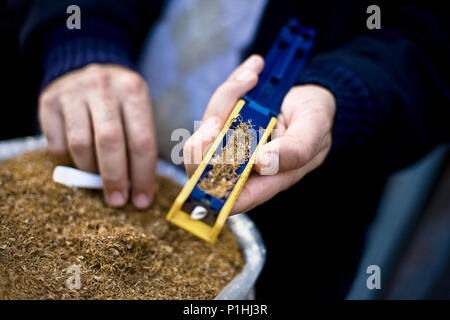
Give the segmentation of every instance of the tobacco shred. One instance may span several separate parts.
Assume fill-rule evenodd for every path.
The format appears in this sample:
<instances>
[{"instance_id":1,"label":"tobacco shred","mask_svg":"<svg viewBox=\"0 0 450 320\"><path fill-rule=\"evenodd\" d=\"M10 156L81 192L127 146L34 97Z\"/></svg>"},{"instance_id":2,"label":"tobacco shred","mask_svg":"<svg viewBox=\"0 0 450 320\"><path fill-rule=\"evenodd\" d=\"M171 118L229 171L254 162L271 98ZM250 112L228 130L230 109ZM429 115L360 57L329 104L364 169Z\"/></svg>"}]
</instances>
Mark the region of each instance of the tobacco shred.
<instances>
[{"instance_id":1,"label":"tobacco shred","mask_svg":"<svg viewBox=\"0 0 450 320\"><path fill-rule=\"evenodd\" d=\"M0 164L0 299L210 299L215 297L223 288L242 268L243 261L238 244L228 227L223 230L215 244L209 244L166 222L165 217L180 188L172 179L158 176L157 192L151 208L145 211L137 211L130 205L119 209L109 208L104 204L101 192L66 187L53 182L51 176L56 163L47 152L32 152ZM66 282L72 274L67 273L67 268L74 265L80 269L81 289L69 289Z\"/></svg>"},{"instance_id":2,"label":"tobacco shred","mask_svg":"<svg viewBox=\"0 0 450 320\"><path fill-rule=\"evenodd\" d=\"M234 186L239 177L237 171L241 165L245 163L249 160L251 148L251 143L254 138L250 130L253 126L250 120L243 122L241 117L239 114L232 122L238 122L238 124L234 126L232 132L227 138L225 147L223 147L220 153L214 155L210 162L211 168L207 175L199 181L199 188L209 194L217 198L226 198Z\"/></svg>"}]
</instances>

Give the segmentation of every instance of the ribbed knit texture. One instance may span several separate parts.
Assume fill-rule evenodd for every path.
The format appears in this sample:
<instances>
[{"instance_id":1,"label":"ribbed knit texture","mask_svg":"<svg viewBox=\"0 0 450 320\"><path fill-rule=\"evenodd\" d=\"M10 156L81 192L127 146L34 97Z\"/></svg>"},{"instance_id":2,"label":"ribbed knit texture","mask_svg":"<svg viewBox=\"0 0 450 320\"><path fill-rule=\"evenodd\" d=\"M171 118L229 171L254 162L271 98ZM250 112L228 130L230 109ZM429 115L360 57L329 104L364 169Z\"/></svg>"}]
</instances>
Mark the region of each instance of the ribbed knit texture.
<instances>
[{"instance_id":1,"label":"ribbed knit texture","mask_svg":"<svg viewBox=\"0 0 450 320\"><path fill-rule=\"evenodd\" d=\"M374 104L369 91L367 87L357 75L347 68L341 65L322 61L313 61L300 76L297 84L315 84L323 86L332 92L336 100L337 107L333 129L333 142L331 152L344 148L355 150L373 136L375 118L374 117Z\"/></svg>"},{"instance_id":2,"label":"ribbed knit texture","mask_svg":"<svg viewBox=\"0 0 450 320\"><path fill-rule=\"evenodd\" d=\"M80 68L90 63L117 63L136 70L131 54L131 43L129 35L122 29L116 25L101 20L91 19L83 19L81 29L68 29L65 23L56 26L47 33L44 40L44 50L43 60L44 72L41 89L45 88L51 81L67 72ZM299 77L297 84L305 84L309 83L321 85L331 91L335 97L337 104L337 109L333 129L333 142L331 152L343 148L355 150L363 144L374 135L374 105L368 89L356 74L344 66L326 61L313 61Z\"/></svg>"},{"instance_id":3,"label":"ribbed knit texture","mask_svg":"<svg viewBox=\"0 0 450 320\"><path fill-rule=\"evenodd\" d=\"M101 20L91 19L83 19L81 22L81 29L68 29L65 23L57 25L47 32L44 39L43 68L44 73L41 85L41 91L53 80L65 73L84 66L90 63L116 63L126 66L135 70L131 55L131 43L129 35L121 28L113 24Z\"/></svg>"}]
</instances>

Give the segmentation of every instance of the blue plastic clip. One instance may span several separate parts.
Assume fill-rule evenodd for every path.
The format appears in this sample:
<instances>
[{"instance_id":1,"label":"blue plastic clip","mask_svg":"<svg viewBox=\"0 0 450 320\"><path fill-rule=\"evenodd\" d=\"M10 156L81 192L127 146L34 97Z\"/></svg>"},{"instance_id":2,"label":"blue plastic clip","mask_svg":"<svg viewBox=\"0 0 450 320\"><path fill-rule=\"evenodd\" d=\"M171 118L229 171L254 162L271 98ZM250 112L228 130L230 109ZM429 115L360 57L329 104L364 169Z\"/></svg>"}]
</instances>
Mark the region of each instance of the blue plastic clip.
<instances>
[{"instance_id":1,"label":"blue plastic clip","mask_svg":"<svg viewBox=\"0 0 450 320\"><path fill-rule=\"evenodd\" d=\"M248 102L250 107L264 114L277 117L280 111L282 102L285 96L297 79L307 61L312 50L316 33L315 29L303 26L295 19L290 19L280 32L265 58L265 67L259 78L258 85L243 98Z\"/></svg>"},{"instance_id":2,"label":"blue plastic clip","mask_svg":"<svg viewBox=\"0 0 450 320\"><path fill-rule=\"evenodd\" d=\"M312 50L316 33L315 29L303 26L295 19L290 19L286 25L281 30L265 58L265 67L259 78L258 84L246 95L242 98L246 102L240 113L241 118L244 122L250 119L255 126L265 128L272 117L277 117L280 111L282 102L286 94L294 84L300 74L308 59ZM219 212L227 199L218 199L206 193L199 188L197 183L190 196L190 200L208 207L211 211ZM207 167L201 177L205 177L211 167ZM243 164L239 171L243 170L246 164ZM224 137L223 146L227 143Z\"/></svg>"}]
</instances>

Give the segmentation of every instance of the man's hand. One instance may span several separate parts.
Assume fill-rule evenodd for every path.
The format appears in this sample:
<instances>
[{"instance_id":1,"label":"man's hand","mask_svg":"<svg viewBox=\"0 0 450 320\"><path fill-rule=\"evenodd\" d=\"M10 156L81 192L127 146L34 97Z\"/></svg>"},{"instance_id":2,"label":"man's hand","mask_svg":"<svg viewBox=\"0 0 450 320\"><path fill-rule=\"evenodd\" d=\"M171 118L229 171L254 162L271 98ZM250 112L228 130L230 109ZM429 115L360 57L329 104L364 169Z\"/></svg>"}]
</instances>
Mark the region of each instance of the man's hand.
<instances>
[{"instance_id":1,"label":"man's hand","mask_svg":"<svg viewBox=\"0 0 450 320\"><path fill-rule=\"evenodd\" d=\"M62 162L68 164L73 163L82 170L93 172L99 171L102 177L106 202L110 205L116 207L124 205L129 199L129 181L131 181L131 194L134 205L139 208L147 208L153 199L157 153L156 140L150 99L146 83L138 74L124 67L116 65L91 64L81 69L70 72L55 80L46 87L39 99L39 119L42 130L47 140L50 152Z\"/></svg>"},{"instance_id":2,"label":"man's hand","mask_svg":"<svg viewBox=\"0 0 450 320\"><path fill-rule=\"evenodd\" d=\"M247 211L267 201L280 192L290 187L303 178L306 174L319 166L325 159L330 149L332 140L331 133L336 107L334 96L325 88L315 85L304 85L294 87L290 90L284 99L274 134L270 142L260 147L257 156L255 169L259 174L252 173L231 212L236 213ZM192 164L196 148L201 148L203 154L218 134L223 125L238 99L255 86L257 82L258 74L262 71L264 62L260 56L252 56L236 69L228 79L216 90L209 103L203 119L202 125L186 143L184 148L186 168L189 177L194 171L197 164Z\"/></svg>"}]
</instances>

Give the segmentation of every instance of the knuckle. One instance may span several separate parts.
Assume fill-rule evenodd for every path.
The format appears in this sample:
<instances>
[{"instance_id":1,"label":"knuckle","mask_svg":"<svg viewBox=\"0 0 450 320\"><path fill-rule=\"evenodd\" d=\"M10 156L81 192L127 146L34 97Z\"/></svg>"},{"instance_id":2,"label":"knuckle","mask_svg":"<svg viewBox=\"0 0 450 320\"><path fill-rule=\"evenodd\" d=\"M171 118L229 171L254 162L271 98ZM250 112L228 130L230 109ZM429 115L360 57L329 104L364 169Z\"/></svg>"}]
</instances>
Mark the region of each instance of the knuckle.
<instances>
[{"instance_id":1,"label":"knuckle","mask_svg":"<svg viewBox=\"0 0 450 320\"><path fill-rule=\"evenodd\" d=\"M58 158L63 158L67 156L68 154L68 153L67 149L63 146L49 141L48 148L49 152L54 156Z\"/></svg>"},{"instance_id":2,"label":"knuckle","mask_svg":"<svg viewBox=\"0 0 450 320\"><path fill-rule=\"evenodd\" d=\"M47 107L51 105L53 100L51 93L45 92L40 95L38 103L41 108L43 107Z\"/></svg>"},{"instance_id":3,"label":"knuckle","mask_svg":"<svg viewBox=\"0 0 450 320\"><path fill-rule=\"evenodd\" d=\"M84 68L87 72L92 73L102 72L104 67L101 64L97 63L90 63Z\"/></svg>"},{"instance_id":4,"label":"knuckle","mask_svg":"<svg viewBox=\"0 0 450 320\"><path fill-rule=\"evenodd\" d=\"M102 174L102 183L104 184L105 188L112 190L120 190L125 189L126 185L126 179L123 177L118 176L114 176L110 174Z\"/></svg>"},{"instance_id":5,"label":"knuckle","mask_svg":"<svg viewBox=\"0 0 450 320\"><path fill-rule=\"evenodd\" d=\"M234 80L230 80L225 82L224 82L221 87L222 91L228 93L233 93L240 84L240 83Z\"/></svg>"},{"instance_id":6,"label":"knuckle","mask_svg":"<svg viewBox=\"0 0 450 320\"><path fill-rule=\"evenodd\" d=\"M103 128L99 129L98 134L98 142L101 148L102 147L109 148L113 146L120 140L121 136L121 131L119 127L113 126Z\"/></svg>"},{"instance_id":7,"label":"knuckle","mask_svg":"<svg viewBox=\"0 0 450 320\"><path fill-rule=\"evenodd\" d=\"M145 90L146 86L145 81L136 73L130 72L122 76L121 83L122 90L123 90L128 94L133 95L137 95L141 93Z\"/></svg>"},{"instance_id":8,"label":"knuckle","mask_svg":"<svg viewBox=\"0 0 450 320\"><path fill-rule=\"evenodd\" d=\"M131 185L132 193L135 195L142 193L144 193L148 195L153 191L153 186L154 186L151 181L151 176L147 175L137 175L132 178Z\"/></svg>"},{"instance_id":9,"label":"knuckle","mask_svg":"<svg viewBox=\"0 0 450 320\"><path fill-rule=\"evenodd\" d=\"M220 85L218 91L222 92L224 94L229 96L233 96L240 95L242 91L248 89L253 83L257 81L257 77L256 73L251 72L251 76L248 80L248 81L243 82L239 80L235 79L231 79L226 81Z\"/></svg>"},{"instance_id":10,"label":"knuckle","mask_svg":"<svg viewBox=\"0 0 450 320\"><path fill-rule=\"evenodd\" d=\"M57 100L58 102L62 107L63 108L61 108L63 112L69 114L72 109L72 106L74 101L77 97L76 95L69 91L64 91L66 92L63 92L59 95Z\"/></svg>"},{"instance_id":11,"label":"knuckle","mask_svg":"<svg viewBox=\"0 0 450 320\"><path fill-rule=\"evenodd\" d=\"M99 69L91 69L91 71L89 74L89 83L91 87L97 89L104 90L108 87L109 83L109 77L108 73L103 70ZM98 68L96 67L91 67L94 68Z\"/></svg>"},{"instance_id":12,"label":"knuckle","mask_svg":"<svg viewBox=\"0 0 450 320\"><path fill-rule=\"evenodd\" d=\"M232 87L232 81L227 81L223 83L218 87L216 92L219 93L227 93L231 91Z\"/></svg>"},{"instance_id":13,"label":"knuckle","mask_svg":"<svg viewBox=\"0 0 450 320\"><path fill-rule=\"evenodd\" d=\"M68 144L70 149L76 153L81 152L88 151L91 147L91 142L89 138L73 132L69 132L68 135Z\"/></svg>"},{"instance_id":14,"label":"knuckle","mask_svg":"<svg viewBox=\"0 0 450 320\"><path fill-rule=\"evenodd\" d=\"M236 94L236 88L232 80L229 80L225 82L221 84L220 84L214 93L212 98L210 99L213 100L218 101L222 99L224 98L222 97L234 97Z\"/></svg>"},{"instance_id":15,"label":"knuckle","mask_svg":"<svg viewBox=\"0 0 450 320\"><path fill-rule=\"evenodd\" d=\"M130 143L130 150L134 153L140 154L141 153L145 153L153 149L155 145L154 142L153 137L149 134L143 134L139 135L136 135L132 140Z\"/></svg>"}]
</instances>

